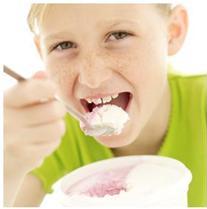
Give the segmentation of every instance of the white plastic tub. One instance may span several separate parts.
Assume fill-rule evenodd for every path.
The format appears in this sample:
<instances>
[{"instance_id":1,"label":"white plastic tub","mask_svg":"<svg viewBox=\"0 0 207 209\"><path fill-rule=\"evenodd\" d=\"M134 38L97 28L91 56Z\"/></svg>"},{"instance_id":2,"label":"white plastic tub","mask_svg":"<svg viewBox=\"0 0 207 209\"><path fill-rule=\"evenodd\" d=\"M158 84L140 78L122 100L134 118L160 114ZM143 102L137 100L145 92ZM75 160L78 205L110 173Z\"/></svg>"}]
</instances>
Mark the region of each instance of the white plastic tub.
<instances>
[{"instance_id":1,"label":"white plastic tub","mask_svg":"<svg viewBox=\"0 0 207 209\"><path fill-rule=\"evenodd\" d=\"M86 206L90 207L117 206L156 207L166 207L171 206L187 207L187 197L188 187L192 177L191 172L180 162L174 159L165 157L155 156L128 156L126 157L122 157L96 162L80 168L72 172L61 179L53 195L53 201L62 206L73 207L79 207ZM111 172L112 170L116 172L117 170L117 176L121 176L124 190L122 190L119 194L111 195L107 195L100 197L95 196L91 197L83 193L84 190L89 191L92 184L95 188L99 183L102 187L105 178L110 179L109 175L116 180L116 173ZM101 177L99 176L105 172L105 177ZM130 168L128 172L126 172L126 167Z\"/></svg>"}]
</instances>

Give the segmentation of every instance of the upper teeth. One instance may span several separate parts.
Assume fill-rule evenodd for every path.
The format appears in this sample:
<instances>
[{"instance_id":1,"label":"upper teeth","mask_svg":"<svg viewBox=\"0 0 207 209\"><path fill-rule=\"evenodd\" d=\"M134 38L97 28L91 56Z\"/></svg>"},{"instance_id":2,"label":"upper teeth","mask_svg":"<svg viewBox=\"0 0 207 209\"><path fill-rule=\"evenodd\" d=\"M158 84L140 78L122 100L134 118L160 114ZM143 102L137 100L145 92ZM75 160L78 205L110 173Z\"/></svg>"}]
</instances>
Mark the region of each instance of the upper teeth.
<instances>
[{"instance_id":1,"label":"upper teeth","mask_svg":"<svg viewBox=\"0 0 207 209\"><path fill-rule=\"evenodd\" d=\"M97 105L102 103L106 103L112 101L110 100L114 99L118 97L118 94L115 94L111 96L108 96L96 99L91 99L89 98L85 100L89 103L93 103L92 102Z\"/></svg>"}]
</instances>

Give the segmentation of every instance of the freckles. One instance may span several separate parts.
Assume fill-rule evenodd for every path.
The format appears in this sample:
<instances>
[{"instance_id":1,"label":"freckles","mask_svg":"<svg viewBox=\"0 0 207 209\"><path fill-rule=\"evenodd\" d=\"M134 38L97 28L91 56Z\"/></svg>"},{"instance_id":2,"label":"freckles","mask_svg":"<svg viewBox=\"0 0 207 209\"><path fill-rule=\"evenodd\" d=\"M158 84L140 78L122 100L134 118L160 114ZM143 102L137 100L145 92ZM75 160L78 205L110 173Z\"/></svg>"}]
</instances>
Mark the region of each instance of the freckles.
<instances>
[{"instance_id":1,"label":"freckles","mask_svg":"<svg viewBox=\"0 0 207 209\"><path fill-rule=\"evenodd\" d=\"M113 65L115 69L113 70L119 71L117 72L123 75L123 76L127 76L129 78L134 78L135 74L136 74L138 65L137 61L137 57L136 54L127 54L126 52L126 54L114 57L113 60Z\"/></svg>"},{"instance_id":2,"label":"freckles","mask_svg":"<svg viewBox=\"0 0 207 209\"><path fill-rule=\"evenodd\" d=\"M51 78L59 87L61 89L71 88L71 86L72 86L76 76L75 70L72 67L67 65L67 64L58 62L60 63L51 63L47 65L47 69Z\"/></svg>"}]
</instances>

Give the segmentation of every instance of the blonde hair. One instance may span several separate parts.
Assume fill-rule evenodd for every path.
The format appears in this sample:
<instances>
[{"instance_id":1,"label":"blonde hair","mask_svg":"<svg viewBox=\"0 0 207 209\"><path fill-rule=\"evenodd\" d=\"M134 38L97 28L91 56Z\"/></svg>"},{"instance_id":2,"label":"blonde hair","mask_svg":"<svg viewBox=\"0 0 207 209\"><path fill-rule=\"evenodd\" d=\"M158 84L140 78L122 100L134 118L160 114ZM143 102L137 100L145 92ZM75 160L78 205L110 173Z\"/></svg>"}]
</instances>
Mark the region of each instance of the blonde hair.
<instances>
[{"instance_id":1,"label":"blonde hair","mask_svg":"<svg viewBox=\"0 0 207 209\"><path fill-rule=\"evenodd\" d=\"M157 3L156 6L160 11L162 15L164 15L168 17L171 13L172 9L172 4L162 3Z\"/></svg>"},{"instance_id":2,"label":"blonde hair","mask_svg":"<svg viewBox=\"0 0 207 209\"><path fill-rule=\"evenodd\" d=\"M39 3L41 4L32 4L30 10L28 14L27 20L29 27L32 32L37 34L38 33L40 24L41 24L46 13L49 9L53 4L45 4ZM171 4L161 3L157 4L155 4L158 9L159 9L161 14L165 16L169 16L171 11Z\"/></svg>"},{"instance_id":3,"label":"blonde hair","mask_svg":"<svg viewBox=\"0 0 207 209\"><path fill-rule=\"evenodd\" d=\"M37 33L37 32L39 29L39 25L42 23L44 15L45 15L46 11L47 9L48 11L49 4L32 4L30 10L28 14L27 21L28 24L30 29L33 33Z\"/></svg>"}]
</instances>

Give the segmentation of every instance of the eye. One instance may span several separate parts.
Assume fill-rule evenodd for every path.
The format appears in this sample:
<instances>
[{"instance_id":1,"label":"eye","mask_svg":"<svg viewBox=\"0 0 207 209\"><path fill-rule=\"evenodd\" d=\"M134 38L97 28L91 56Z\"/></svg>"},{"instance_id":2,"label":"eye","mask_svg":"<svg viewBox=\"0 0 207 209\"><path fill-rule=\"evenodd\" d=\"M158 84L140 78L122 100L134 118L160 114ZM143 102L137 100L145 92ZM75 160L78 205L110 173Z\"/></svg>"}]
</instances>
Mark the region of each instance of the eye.
<instances>
[{"instance_id":1,"label":"eye","mask_svg":"<svg viewBox=\"0 0 207 209\"><path fill-rule=\"evenodd\" d=\"M114 32L110 33L107 39L107 40L111 41L123 39L128 38L126 37L133 35L129 33L124 31L116 31L118 32Z\"/></svg>"},{"instance_id":2,"label":"eye","mask_svg":"<svg viewBox=\"0 0 207 209\"><path fill-rule=\"evenodd\" d=\"M77 48L77 45L74 43L69 41L65 41L57 44L53 47L52 46L52 50L56 50L61 51L66 50L72 48Z\"/></svg>"}]
</instances>

